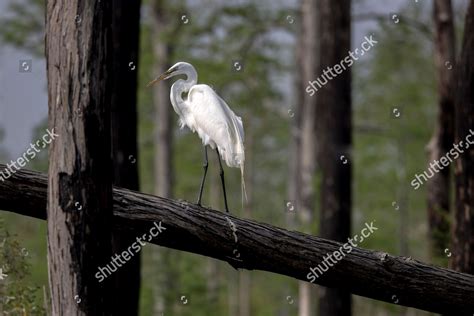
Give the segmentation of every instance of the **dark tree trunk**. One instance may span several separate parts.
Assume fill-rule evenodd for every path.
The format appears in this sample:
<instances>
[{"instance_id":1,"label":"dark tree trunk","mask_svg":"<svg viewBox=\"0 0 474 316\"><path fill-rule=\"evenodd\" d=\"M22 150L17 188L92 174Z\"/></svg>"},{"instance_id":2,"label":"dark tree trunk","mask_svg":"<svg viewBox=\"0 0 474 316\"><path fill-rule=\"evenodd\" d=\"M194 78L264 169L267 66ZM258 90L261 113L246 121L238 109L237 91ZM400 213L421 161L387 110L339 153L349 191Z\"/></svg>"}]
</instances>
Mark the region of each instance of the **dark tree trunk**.
<instances>
[{"instance_id":1,"label":"dark tree trunk","mask_svg":"<svg viewBox=\"0 0 474 316\"><path fill-rule=\"evenodd\" d=\"M137 138L137 124L136 101L138 62L139 27L140 13L140 1L114 0L113 4L112 31L114 52L112 56L113 62L112 78L111 129L112 140L113 176L114 185L138 191L139 186L138 175ZM140 287L140 254L132 258L120 269L114 275L114 284L113 295L116 302L113 306L113 315L138 315L138 310ZM113 234L113 253L121 253L137 240L135 234Z\"/></svg>"},{"instance_id":2,"label":"dark tree trunk","mask_svg":"<svg viewBox=\"0 0 474 316\"><path fill-rule=\"evenodd\" d=\"M98 267L111 261L112 183L110 121L112 53L113 49L111 34L111 4L106 1L58 0L47 2L46 19L46 47L49 111L49 128L59 135L50 146L48 196L48 263L53 315L109 315L111 311L110 297L111 283L108 279L101 283L94 277Z\"/></svg>"},{"instance_id":3,"label":"dark tree trunk","mask_svg":"<svg viewBox=\"0 0 474 316\"><path fill-rule=\"evenodd\" d=\"M455 173L456 177L456 209L453 236L453 247L452 268L459 271L474 274L474 146L470 145L468 149L464 149L464 151L456 161ZM470 1L465 23L463 44L460 59L456 70L457 74L455 133L456 142L462 141L466 143L466 138L470 133L474 126L474 1Z\"/></svg>"},{"instance_id":4,"label":"dark tree trunk","mask_svg":"<svg viewBox=\"0 0 474 316\"><path fill-rule=\"evenodd\" d=\"M350 236L351 210L351 161L350 156L352 131L351 116L351 71L348 67L316 92L317 102L317 138L321 145L317 148L319 168L322 172L320 233L322 237L339 241L346 241ZM320 39L320 57L319 70L315 75L322 75L325 69L340 63L344 60L350 50L351 24L350 14L351 4L350 0L335 1L331 0L320 0L317 7ZM320 289L320 316L327 316L337 315L342 316L351 314L351 295L342 289ZM347 159L347 164L343 162Z\"/></svg>"},{"instance_id":5,"label":"dark tree trunk","mask_svg":"<svg viewBox=\"0 0 474 316\"><path fill-rule=\"evenodd\" d=\"M428 146L429 152L429 161L439 160L451 149L454 139L454 100L453 85L455 58L455 38L452 5L450 0L434 0L434 13L433 13L435 28L435 52L434 56L438 75L438 89L439 99L438 122L433 136ZM427 183L428 204L427 202L428 216L428 224L431 247L431 256L436 257L445 256L444 250L448 247L449 241L449 230L450 196L451 190L450 183L450 168L444 168L434 175L432 179Z\"/></svg>"},{"instance_id":6,"label":"dark tree trunk","mask_svg":"<svg viewBox=\"0 0 474 316\"><path fill-rule=\"evenodd\" d=\"M237 268L267 271L307 281L310 270L320 264L328 254L339 250L341 243L294 231L290 231L267 224L241 218L225 213L202 207L183 201L177 201L148 195L114 187L114 216L112 222L116 230L133 232L137 236L141 236L157 223L161 222L161 227L166 228L149 242L158 245L210 257L227 262ZM446 313L456 311L457 315L471 315L474 311L474 276L422 263L411 258L391 256L387 253L355 247L340 261L322 275L315 279L315 283L325 286L341 288L348 292L386 302L393 303L393 295L397 296L399 305L407 306L438 313ZM0 209L42 219L46 219L46 210L47 180L46 175L26 170L17 172L5 182L0 182ZM235 241L231 231L228 224L230 218L239 231L239 259L233 253ZM7 166L0 164L0 170Z\"/></svg>"}]
</instances>

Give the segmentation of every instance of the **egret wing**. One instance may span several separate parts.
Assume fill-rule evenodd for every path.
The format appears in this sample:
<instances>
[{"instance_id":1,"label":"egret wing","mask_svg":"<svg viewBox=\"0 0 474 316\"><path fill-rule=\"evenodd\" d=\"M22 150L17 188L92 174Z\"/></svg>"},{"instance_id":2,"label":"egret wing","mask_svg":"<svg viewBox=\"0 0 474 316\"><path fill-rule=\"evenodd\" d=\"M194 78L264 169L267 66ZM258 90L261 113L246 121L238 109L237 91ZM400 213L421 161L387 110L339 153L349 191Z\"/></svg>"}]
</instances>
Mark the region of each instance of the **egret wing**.
<instances>
[{"instance_id":1,"label":"egret wing","mask_svg":"<svg viewBox=\"0 0 474 316\"><path fill-rule=\"evenodd\" d=\"M204 144L215 145L218 147L222 157L228 166L233 167L239 167L243 165L244 161L244 147L243 143L244 137L244 133L242 121L229 107L223 99L218 96L212 88L206 85L195 85L189 92L187 100L190 112L194 119L194 128L198 133Z\"/></svg>"}]
</instances>

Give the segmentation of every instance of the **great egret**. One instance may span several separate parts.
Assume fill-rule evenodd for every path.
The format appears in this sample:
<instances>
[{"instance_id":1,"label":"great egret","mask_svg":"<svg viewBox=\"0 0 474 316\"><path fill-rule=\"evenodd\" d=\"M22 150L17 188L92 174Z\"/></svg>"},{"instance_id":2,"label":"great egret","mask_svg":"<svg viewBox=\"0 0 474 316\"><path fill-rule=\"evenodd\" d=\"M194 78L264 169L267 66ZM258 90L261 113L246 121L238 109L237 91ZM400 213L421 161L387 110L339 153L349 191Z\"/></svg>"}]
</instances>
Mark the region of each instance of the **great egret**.
<instances>
[{"instance_id":1,"label":"great egret","mask_svg":"<svg viewBox=\"0 0 474 316\"><path fill-rule=\"evenodd\" d=\"M175 82L171 87L170 98L174 111L178 114L180 127L182 128L186 125L192 132L197 132L204 146L204 171L201 183L197 204L201 205L202 194L207 173L208 164L207 145L216 150L220 168L220 175L224 197L225 206L226 212L229 212L227 202L223 167L222 169L221 157L229 167L240 167L241 173L242 200L246 196L244 178L244 163L245 159L244 142L244 132L242 119L233 112L222 98L220 98L212 88L204 84L197 84L197 73L195 69L191 64L184 62L178 62L161 75L150 82L147 87L164 80L180 75L187 75L186 80L180 79ZM187 96L184 100L182 94L187 92Z\"/></svg>"}]
</instances>

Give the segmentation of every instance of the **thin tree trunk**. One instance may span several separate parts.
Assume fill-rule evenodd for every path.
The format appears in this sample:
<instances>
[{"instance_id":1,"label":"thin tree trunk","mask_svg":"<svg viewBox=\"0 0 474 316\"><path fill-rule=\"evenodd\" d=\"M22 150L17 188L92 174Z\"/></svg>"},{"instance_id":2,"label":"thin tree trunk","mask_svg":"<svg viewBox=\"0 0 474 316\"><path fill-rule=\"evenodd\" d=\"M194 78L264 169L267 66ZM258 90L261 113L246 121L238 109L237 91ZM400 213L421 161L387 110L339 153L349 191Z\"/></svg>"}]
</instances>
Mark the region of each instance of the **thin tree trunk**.
<instances>
[{"instance_id":1,"label":"thin tree trunk","mask_svg":"<svg viewBox=\"0 0 474 316\"><path fill-rule=\"evenodd\" d=\"M327 84L317 91L317 122L318 140L321 144L318 148L318 160L320 169L322 173L320 233L322 237L344 242L350 237L351 213L351 160L350 156L352 137L351 81L351 70L348 68L331 80L327 80ZM351 4L350 0L335 1L331 0L320 0L317 8L320 39L320 59L318 75L322 75L326 69L340 63L344 60L350 50L351 24L350 14ZM321 316L339 315L340 316L351 315L351 297L348 291L340 289L331 289L327 288L320 291L319 310Z\"/></svg>"},{"instance_id":2,"label":"thin tree trunk","mask_svg":"<svg viewBox=\"0 0 474 316\"><path fill-rule=\"evenodd\" d=\"M309 96L306 92L299 95L301 103L300 109L301 113L299 119L301 120L300 139L299 137L300 145L297 155L298 162L297 164L298 170L296 202L298 207L297 212L300 223L304 232L310 233L310 229L314 216L314 186L313 182L316 158L315 147L315 128L316 96ZM303 0L301 4L301 13L302 17L300 37L299 41L301 46L298 50L299 57L298 60L298 67L302 74L302 79L298 88L299 91L304 91L305 87L317 71L318 50L317 49L317 13L316 2L311 0ZM315 314L315 309L313 305L314 298L317 294L313 291L314 286L310 283L299 281L298 307L298 316L310 316Z\"/></svg>"},{"instance_id":3,"label":"thin tree trunk","mask_svg":"<svg viewBox=\"0 0 474 316\"><path fill-rule=\"evenodd\" d=\"M172 148L173 136L171 114L171 106L169 96L169 86L167 81L153 87L153 98L155 109L155 147L154 164L155 194L164 197L172 197L173 177ZM154 0L152 7L152 38L154 62L153 72L157 75L165 72L169 66L170 47L164 37L169 27L167 19L167 8L168 2L165 0ZM163 289L171 282L168 267L164 262L170 262L171 250L163 248L156 248L151 250L154 268L155 280L152 286L154 299L153 310L155 315L161 315L166 309L170 310L171 306L167 306L166 297L165 293Z\"/></svg>"},{"instance_id":4,"label":"thin tree trunk","mask_svg":"<svg viewBox=\"0 0 474 316\"><path fill-rule=\"evenodd\" d=\"M111 279L100 282L95 276L97 268L108 263L112 255L112 189L110 108L112 91L112 56L113 48L111 34L112 4L106 1L58 0L47 1L46 20L46 47L49 111L49 129L59 135L50 146L48 196L48 263L53 315L109 315L111 311Z\"/></svg>"},{"instance_id":5,"label":"thin tree trunk","mask_svg":"<svg viewBox=\"0 0 474 316\"><path fill-rule=\"evenodd\" d=\"M247 126L245 143L246 153L245 151L246 159L246 173L247 177L246 181L247 197L248 199L244 206L243 213L243 217L248 219L251 218L251 213L253 206L253 191L255 178L253 170L254 170L253 166L254 142L254 131L251 127ZM249 271L241 270L239 273L239 316L251 316L251 277Z\"/></svg>"},{"instance_id":6,"label":"thin tree trunk","mask_svg":"<svg viewBox=\"0 0 474 316\"><path fill-rule=\"evenodd\" d=\"M251 297L250 293L251 289L251 284L250 273L249 271L241 270L239 273L239 316L251 316Z\"/></svg>"},{"instance_id":7,"label":"thin tree trunk","mask_svg":"<svg viewBox=\"0 0 474 316\"><path fill-rule=\"evenodd\" d=\"M434 134L428 146L429 154L429 162L439 160L451 149L454 138L454 100L453 85L455 58L455 40L453 14L451 0L434 0L434 13L433 13L435 28L435 52L434 57L437 70L438 92L439 98L438 119ZM444 250L448 247L449 241L449 231L450 195L451 191L450 184L450 176L451 172L450 168L444 168L438 173L434 174L433 178L427 183L427 190L428 198L427 202L428 216L428 225L430 241L430 251L432 257L445 257Z\"/></svg>"},{"instance_id":8,"label":"thin tree trunk","mask_svg":"<svg viewBox=\"0 0 474 316\"><path fill-rule=\"evenodd\" d=\"M238 314L239 309L238 304L238 272L233 270L229 270L231 271L227 274L228 276L228 315L231 316L237 316Z\"/></svg>"},{"instance_id":9,"label":"thin tree trunk","mask_svg":"<svg viewBox=\"0 0 474 316\"><path fill-rule=\"evenodd\" d=\"M474 146L470 145L468 149L464 149L464 153L456 161L455 173L456 177L456 210L454 227L453 232L452 268L459 271L474 274ZM467 135L471 134L474 124L474 23L474 1L470 1L469 9L468 9L464 31L463 47L457 69L457 87L455 127L455 132L456 142L462 141L466 142Z\"/></svg>"},{"instance_id":10,"label":"thin tree trunk","mask_svg":"<svg viewBox=\"0 0 474 316\"><path fill-rule=\"evenodd\" d=\"M291 137L289 147L288 165L289 171L288 180L288 202L290 204L285 205L287 226L288 229L295 229L296 219L295 213L298 212L299 207L296 203L299 198L299 193L301 177L300 157L301 145L301 132L304 91L300 90L304 82L301 76L296 75L294 79L295 89L296 93L295 98L298 102L293 109L289 109L288 113L290 117L290 129ZM300 30L297 44L295 49L297 73L302 73L303 71L302 61L304 52L302 31Z\"/></svg>"},{"instance_id":11,"label":"thin tree trunk","mask_svg":"<svg viewBox=\"0 0 474 316\"><path fill-rule=\"evenodd\" d=\"M397 203L399 215L399 255L408 257L410 249L409 248L409 214L408 210L409 202L409 193L405 184L407 183L407 179L406 164L407 166L406 151L407 147L405 137L397 137L396 141L398 154L397 165L397 180L399 184L397 190ZM407 315L408 310L405 306L399 309L399 315L403 316Z\"/></svg>"},{"instance_id":12,"label":"thin tree trunk","mask_svg":"<svg viewBox=\"0 0 474 316\"><path fill-rule=\"evenodd\" d=\"M301 77L296 75L294 79L297 103L294 108L287 110L290 117L290 132L291 136L289 145L288 162L288 170L289 170L287 191L288 199L285 206L285 214L286 228L293 231L296 227L296 213L298 212L299 208L296 202L299 198L299 192L301 175L300 170L301 132L302 111L303 107L302 105L303 101L304 93L301 89L303 81ZM302 32L298 32L298 40L295 51L295 55L296 67L300 67L301 63L297 62L301 60L303 52L302 41ZM283 305L281 311L281 316L290 316L290 311L288 305ZM281 297L286 297L290 294L288 291L289 285L281 289ZM301 73L303 69L299 69L296 73ZM304 300L301 304L304 304Z\"/></svg>"},{"instance_id":13,"label":"thin tree trunk","mask_svg":"<svg viewBox=\"0 0 474 316\"><path fill-rule=\"evenodd\" d=\"M134 190L139 190L138 172L137 141L137 122L136 103L139 31L140 9L140 1L114 0L113 5L112 31L114 52L113 57L113 72L111 76L113 83L111 109L112 152L114 175L114 185ZM113 306L113 315L138 315L140 284L140 254L132 258L119 270L114 275L114 288L113 296L117 302ZM113 253L121 253L136 241L135 233L129 234L114 234L112 239L113 245Z\"/></svg>"},{"instance_id":14,"label":"thin tree trunk","mask_svg":"<svg viewBox=\"0 0 474 316\"><path fill-rule=\"evenodd\" d=\"M173 134L172 113L172 108L169 97L169 86L166 81L153 86L153 96L155 108L155 145L156 147L154 165L155 165L155 193L160 196L167 197L172 197L173 176L172 153ZM154 0L153 12L152 28L154 64L153 71L158 75L164 72L169 68L170 64L171 47L166 42L160 34L165 34L169 27L166 17L167 13L165 0Z\"/></svg>"},{"instance_id":15,"label":"thin tree trunk","mask_svg":"<svg viewBox=\"0 0 474 316\"><path fill-rule=\"evenodd\" d=\"M297 203L299 207L298 213L305 230L308 230L308 227L314 218L314 212L312 211L314 207L314 193L313 180L316 161L315 126L316 120L315 116L316 112L316 101L317 95L311 96L305 93L302 95L301 124L301 142L299 162L300 185ZM299 59L300 63L299 68L302 72L303 82L299 89L304 90L308 83L314 76L317 70L317 58L318 54L317 45L317 13L315 1L309 0L303 0L302 6L303 18L302 22L303 52L303 56Z\"/></svg>"},{"instance_id":16,"label":"thin tree trunk","mask_svg":"<svg viewBox=\"0 0 474 316\"><path fill-rule=\"evenodd\" d=\"M207 261L206 273L207 275L207 291L206 291L208 302L212 307L217 306L219 298L219 278L220 280L219 273L218 262L212 258L208 258Z\"/></svg>"},{"instance_id":17,"label":"thin tree trunk","mask_svg":"<svg viewBox=\"0 0 474 316\"><path fill-rule=\"evenodd\" d=\"M409 218L408 205L409 207L409 193L405 184L408 181L406 168L407 162L407 146L405 138L402 136L396 138L397 152L397 163L396 167L397 171L397 181L399 184L397 190L397 196L396 207L398 208L399 216L399 254L403 256L410 256L410 252L408 238L409 232L408 228L410 223Z\"/></svg>"},{"instance_id":18,"label":"thin tree trunk","mask_svg":"<svg viewBox=\"0 0 474 316\"><path fill-rule=\"evenodd\" d=\"M207 291L208 301L213 307L218 303L219 295L218 291L219 287L220 278L219 277L219 268L218 261L212 258L208 258L207 263ZM209 168L209 174L208 172L209 182L209 188L210 206L216 209L220 206L220 183L218 177L213 168ZM209 164L213 164L214 160L211 154ZM217 163L217 160L214 162Z\"/></svg>"}]
</instances>

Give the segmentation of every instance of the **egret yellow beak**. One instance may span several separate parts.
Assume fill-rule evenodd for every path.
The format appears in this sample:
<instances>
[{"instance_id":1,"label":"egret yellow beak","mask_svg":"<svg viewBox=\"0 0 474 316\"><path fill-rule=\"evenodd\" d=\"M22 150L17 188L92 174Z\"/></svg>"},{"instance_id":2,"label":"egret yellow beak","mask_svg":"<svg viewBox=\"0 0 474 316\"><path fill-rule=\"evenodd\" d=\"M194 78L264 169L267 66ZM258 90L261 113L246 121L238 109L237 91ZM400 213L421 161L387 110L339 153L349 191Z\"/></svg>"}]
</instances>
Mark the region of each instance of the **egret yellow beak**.
<instances>
[{"instance_id":1,"label":"egret yellow beak","mask_svg":"<svg viewBox=\"0 0 474 316\"><path fill-rule=\"evenodd\" d=\"M167 70L166 72L162 74L158 77L148 83L146 87L148 88L149 87L163 80L166 80L168 77L173 71Z\"/></svg>"},{"instance_id":2,"label":"egret yellow beak","mask_svg":"<svg viewBox=\"0 0 474 316\"><path fill-rule=\"evenodd\" d=\"M146 87L148 88L149 87L165 79L167 75L163 74L161 75L157 78L156 78L148 83Z\"/></svg>"}]
</instances>

